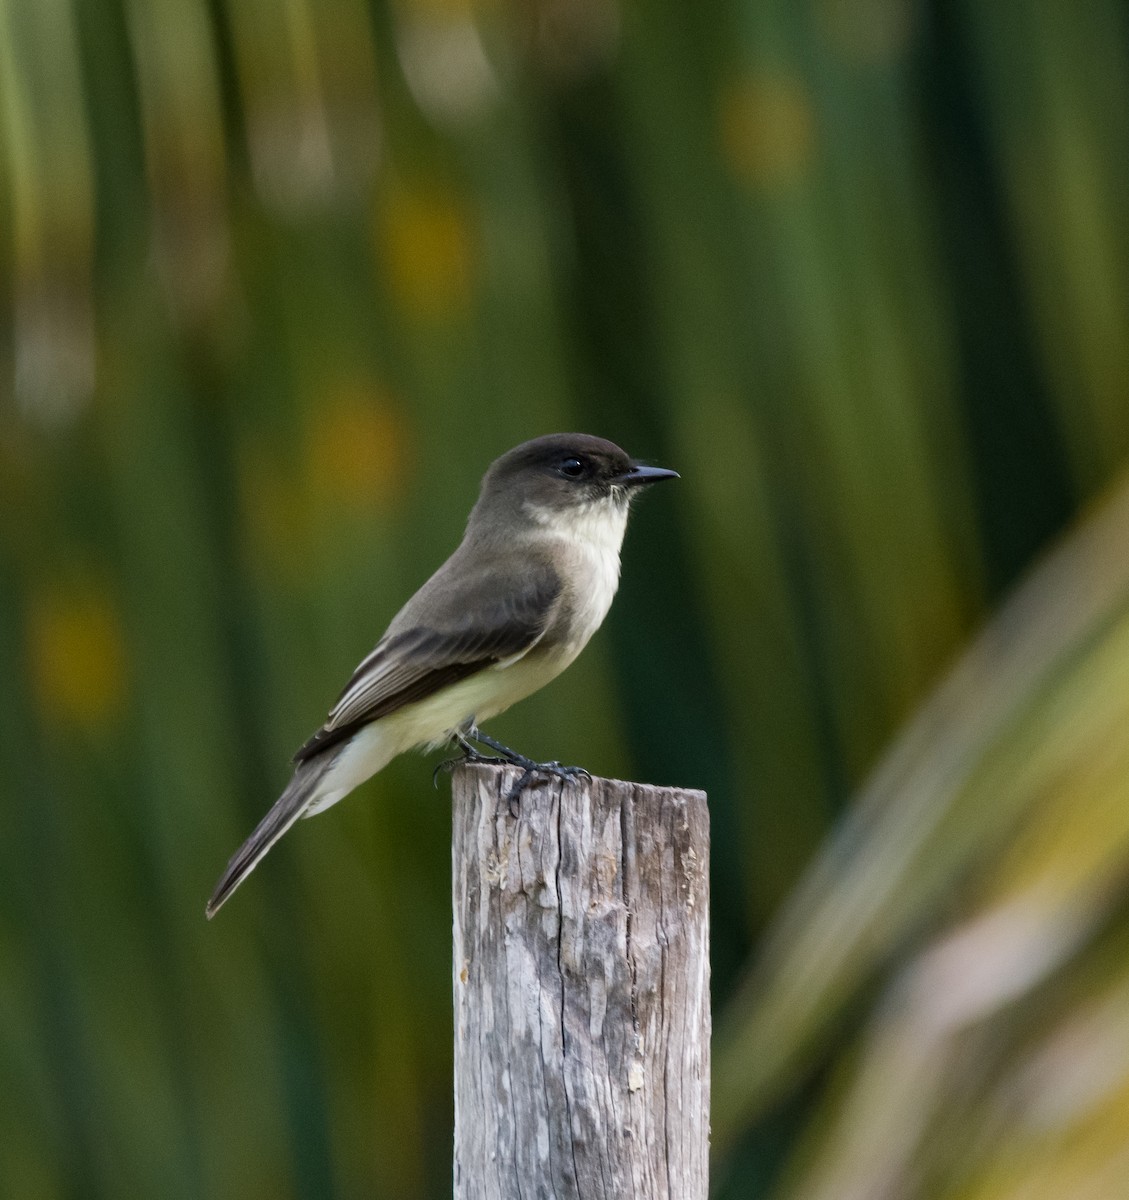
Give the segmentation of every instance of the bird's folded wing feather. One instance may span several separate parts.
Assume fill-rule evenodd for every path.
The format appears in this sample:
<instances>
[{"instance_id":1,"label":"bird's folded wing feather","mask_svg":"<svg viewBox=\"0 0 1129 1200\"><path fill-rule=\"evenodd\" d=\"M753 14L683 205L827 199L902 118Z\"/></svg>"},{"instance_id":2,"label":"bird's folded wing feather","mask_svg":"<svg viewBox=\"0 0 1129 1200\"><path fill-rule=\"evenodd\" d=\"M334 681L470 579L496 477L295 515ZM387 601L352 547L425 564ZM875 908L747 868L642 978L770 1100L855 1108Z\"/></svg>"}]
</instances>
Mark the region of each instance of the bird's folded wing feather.
<instances>
[{"instance_id":1,"label":"bird's folded wing feather","mask_svg":"<svg viewBox=\"0 0 1129 1200\"><path fill-rule=\"evenodd\" d=\"M558 574L547 566L528 572L509 587L491 587L488 592L505 597L484 605L476 596L453 597L425 622L387 635L355 671L323 726L295 753L294 762L304 762L352 736L359 728L483 669L521 657L536 645L551 623L562 589Z\"/></svg>"}]
</instances>

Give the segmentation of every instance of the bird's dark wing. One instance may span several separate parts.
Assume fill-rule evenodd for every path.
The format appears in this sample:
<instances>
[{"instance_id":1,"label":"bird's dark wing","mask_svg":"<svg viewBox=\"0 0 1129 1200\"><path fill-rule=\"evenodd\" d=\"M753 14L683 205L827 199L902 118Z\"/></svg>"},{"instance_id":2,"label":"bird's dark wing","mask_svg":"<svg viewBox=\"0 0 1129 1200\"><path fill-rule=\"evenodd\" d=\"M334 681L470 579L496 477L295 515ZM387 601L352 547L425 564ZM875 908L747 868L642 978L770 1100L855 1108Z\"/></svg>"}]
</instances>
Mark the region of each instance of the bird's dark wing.
<instances>
[{"instance_id":1,"label":"bird's dark wing","mask_svg":"<svg viewBox=\"0 0 1129 1200\"><path fill-rule=\"evenodd\" d=\"M471 590L458 612L458 599L424 623L385 636L369 656L358 666L323 726L295 753L294 762L304 762L352 736L361 727L410 703L418 701L478 671L521 656L537 644L550 623L561 593L561 580L549 566L538 566L503 590L505 598L484 604Z\"/></svg>"}]
</instances>

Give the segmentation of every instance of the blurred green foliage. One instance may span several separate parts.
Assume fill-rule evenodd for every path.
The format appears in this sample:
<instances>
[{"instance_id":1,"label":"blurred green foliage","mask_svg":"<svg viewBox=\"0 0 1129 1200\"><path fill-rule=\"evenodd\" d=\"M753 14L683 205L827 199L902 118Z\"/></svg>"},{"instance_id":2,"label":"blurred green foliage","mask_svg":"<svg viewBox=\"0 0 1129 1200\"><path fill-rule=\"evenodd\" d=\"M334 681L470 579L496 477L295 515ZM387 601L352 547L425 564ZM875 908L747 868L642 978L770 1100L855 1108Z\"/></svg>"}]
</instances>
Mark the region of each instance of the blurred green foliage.
<instances>
[{"instance_id":1,"label":"blurred green foliage","mask_svg":"<svg viewBox=\"0 0 1129 1200\"><path fill-rule=\"evenodd\" d=\"M402 600L453 548L485 464L522 438L569 427L606 435L684 477L638 513L627 543L622 592L605 631L562 679L500 720L495 731L533 754L710 792L714 826L715 1131L718 1196L791 1200L1123 1198L1129 1173L1129 482L1120 476L1129 453L1129 16L1115 0L914 3L909 0L535 0L523 6L461 0L0 0L0 609L0 779L0 1195L26 1197L439 1197L450 1193L449 809L421 760L397 762L345 805L292 833L212 926L202 906L221 865L286 782L288 760Z\"/></svg>"}]
</instances>

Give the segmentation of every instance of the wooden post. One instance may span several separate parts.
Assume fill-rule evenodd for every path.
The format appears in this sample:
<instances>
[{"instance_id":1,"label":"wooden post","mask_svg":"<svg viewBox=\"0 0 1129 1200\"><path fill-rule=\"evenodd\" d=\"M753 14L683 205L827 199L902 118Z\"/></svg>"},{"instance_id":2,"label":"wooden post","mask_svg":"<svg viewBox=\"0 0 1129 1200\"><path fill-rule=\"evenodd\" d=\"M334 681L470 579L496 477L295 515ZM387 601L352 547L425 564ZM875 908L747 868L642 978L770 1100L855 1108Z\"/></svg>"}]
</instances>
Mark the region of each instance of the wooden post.
<instances>
[{"instance_id":1,"label":"wooden post","mask_svg":"<svg viewBox=\"0 0 1129 1200\"><path fill-rule=\"evenodd\" d=\"M708 1179L710 1039L709 964L709 827L705 793L595 778L570 782L536 780L522 795L516 820L504 799L518 774L510 767L459 766L453 774L453 844L455 1071L454 1197L464 1200L706 1200Z\"/></svg>"}]
</instances>

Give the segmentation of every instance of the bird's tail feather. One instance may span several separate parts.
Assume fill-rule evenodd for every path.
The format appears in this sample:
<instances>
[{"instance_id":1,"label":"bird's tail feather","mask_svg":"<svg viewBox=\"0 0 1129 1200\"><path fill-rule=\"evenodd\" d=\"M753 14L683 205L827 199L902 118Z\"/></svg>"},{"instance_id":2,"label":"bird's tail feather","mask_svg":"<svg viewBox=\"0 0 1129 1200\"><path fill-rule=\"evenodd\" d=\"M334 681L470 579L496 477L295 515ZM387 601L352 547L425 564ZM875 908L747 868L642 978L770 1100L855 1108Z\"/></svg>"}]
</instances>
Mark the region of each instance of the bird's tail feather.
<instances>
[{"instance_id":1,"label":"bird's tail feather","mask_svg":"<svg viewBox=\"0 0 1129 1200\"><path fill-rule=\"evenodd\" d=\"M206 916L210 920L219 909L271 848L307 810L316 797L317 789L334 761L335 754L304 762L297 769L285 790L252 833L231 858L206 906Z\"/></svg>"}]
</instances>

